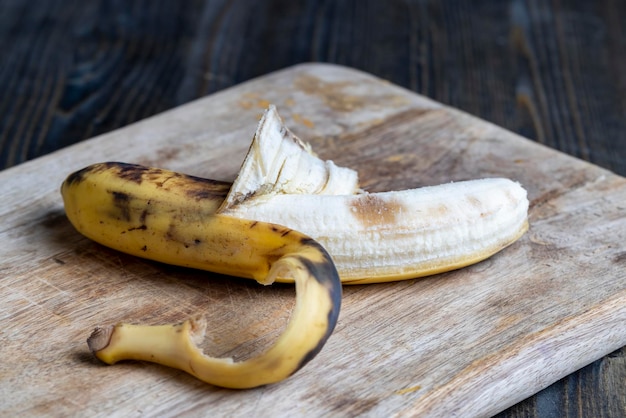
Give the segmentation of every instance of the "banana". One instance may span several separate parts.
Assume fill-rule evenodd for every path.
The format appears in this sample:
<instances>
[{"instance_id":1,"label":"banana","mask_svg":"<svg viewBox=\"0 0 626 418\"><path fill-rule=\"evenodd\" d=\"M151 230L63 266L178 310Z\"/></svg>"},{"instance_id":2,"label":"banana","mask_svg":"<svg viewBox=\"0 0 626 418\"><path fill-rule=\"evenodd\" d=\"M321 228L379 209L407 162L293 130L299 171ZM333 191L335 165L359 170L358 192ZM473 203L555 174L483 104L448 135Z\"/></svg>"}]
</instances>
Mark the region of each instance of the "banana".
<instances>
[{"instance_id":1,"label":"banana","mask_svg":"<svg viewBox=\"0 0 626 418\"><path fill-rule=\"evenodd\" d=\"M330 252L344 284L365 284L421 277L460 268L484 260L517 240L528 230L527 216L528 206L527 193L518 183L502 178L473 180L407 190L378 193L368 193L359 189L357 172L337 166L331 161L323 162L315 156L309 146L288 130L272 105L267 111L261 121L239 173L218 212L235 217L282 224L311 236Z\"/></svg>"},{"instance_id":2,"label":"banana","mask_svg":"<svg viewBox=\"0 0 626 418\"><path fill-rule=\"evenodd\" d=\"M408 190L372 193L360 190L356 171L317 158L310 146L288 130L272 106L262 118L234 184L195 177L155 168L115 162L95 164L68 176L61 189L68 218L79 232L99 243L130 254L162 262L254 279L266 285L275 281L296 283L296 305L289 325L273 347L256 358L237 363L204 355L194 343L203 336L203 320L193 318L181 324L156 326L122 324L96 329L87 343L96 356L108 364L127 359L142 359L180 368L211 384L233 388L246 388L276 382L294 373L317 354L332 332L340 310L341 284L358 284L407 279L457 269L490 257L522 236L528 228L526 191L516 182L501 178L473 180Z\"/></svg>"},{"instance_id":3,"label":"banana","mask_svg":"<svg viewBox=\"0 0 626 418\"><path fill-rule=\"evenodd\" d=\"M278 382L295 373L318 353L335 328L340 309L342 289L338 273L327 251L314 240L297 231L277 225L218 214L216 210L224 198L229 185L162 170L118 163L104 163L90 166L69 176L62 186L66 214L77 230L97 242L130 254L174 264L254 279L263 284L270 284L275 280L296 282L296 303L287 328L270 349L258 356L241 362L234 362L229 358L216 358L205 355L197 346L204 336L204 321L191 318L181 324L152 326L123 324L96 328L88 340L91 351L101 360L109 364L128 359L151 361L184 370L208 383L229 388L242 389Z\"/></svg>"}]
</instances>

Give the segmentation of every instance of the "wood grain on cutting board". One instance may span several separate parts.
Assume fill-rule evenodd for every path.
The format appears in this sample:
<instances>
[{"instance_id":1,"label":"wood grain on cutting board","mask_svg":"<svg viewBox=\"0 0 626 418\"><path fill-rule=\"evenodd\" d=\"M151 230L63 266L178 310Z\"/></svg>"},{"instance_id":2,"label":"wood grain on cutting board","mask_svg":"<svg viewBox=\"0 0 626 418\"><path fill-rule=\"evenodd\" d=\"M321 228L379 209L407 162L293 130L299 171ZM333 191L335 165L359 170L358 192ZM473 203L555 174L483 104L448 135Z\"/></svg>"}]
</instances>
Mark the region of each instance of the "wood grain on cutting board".
<instances>
[{"instance_id":1,"label":"wood grain on cutting board","mask_svg":"<svg viewBox=\"0 0 626 418\"><path fill-rule=\"evenodd\" d=\"M0 262L1 380L1 414L125 416L234 415L244 416L309 415L489 415L502 410L590 362L626 344L626 179L549 149L480 120L352 69L309 63L274 73L0 173ZM151 165L222 180L234 179L261 114L269 103L276 104L288 127L312 144L318 155L359 171L363 188L374 191L409 188L480 177L511 177L528 188L531 229L521 240L494 257L466 269L422 279L393 283L346 287L338 327L318 357L289 379L276 385L241 392L215 388L179 371L152 364L131 362L106 367L90 356L85 341L93 326L125 321L157 324L180 320L197 313L206 314L210 326L204 349L211 354L244 358L265 349L284 327L293 304L294 289L286 284L264 287L253 282L136 259L92 243L75 232L64 215L58 187L68 173L93 162L113 160Z\"/></svg>"}]
</instances>

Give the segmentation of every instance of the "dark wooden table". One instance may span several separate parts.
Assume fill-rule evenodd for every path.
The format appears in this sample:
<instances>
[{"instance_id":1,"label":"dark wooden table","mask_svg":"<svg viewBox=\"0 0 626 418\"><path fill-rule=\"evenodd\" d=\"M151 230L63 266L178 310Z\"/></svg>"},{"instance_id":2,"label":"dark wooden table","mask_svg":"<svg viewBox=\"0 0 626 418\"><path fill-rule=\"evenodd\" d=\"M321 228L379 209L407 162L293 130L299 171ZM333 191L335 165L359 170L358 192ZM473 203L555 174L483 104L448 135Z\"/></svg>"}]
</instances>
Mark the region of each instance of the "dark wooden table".
<instances>
[{"instance_id":1,"label":"dark wooden table","mask_svg":"<svg viewBox=\"0 0 626 418\"><path fill-rule=\"evenodd\" d=\"M622 0L568 0L416 1L242 0L138 1L0 0L0 170L171 108L268 72L306 61L332 62L360 69L507 128L539 142L626 176L626 2ZM498 415L502 417L626 417L626 349L621 348Z\"/></svg>"}]
</instances>

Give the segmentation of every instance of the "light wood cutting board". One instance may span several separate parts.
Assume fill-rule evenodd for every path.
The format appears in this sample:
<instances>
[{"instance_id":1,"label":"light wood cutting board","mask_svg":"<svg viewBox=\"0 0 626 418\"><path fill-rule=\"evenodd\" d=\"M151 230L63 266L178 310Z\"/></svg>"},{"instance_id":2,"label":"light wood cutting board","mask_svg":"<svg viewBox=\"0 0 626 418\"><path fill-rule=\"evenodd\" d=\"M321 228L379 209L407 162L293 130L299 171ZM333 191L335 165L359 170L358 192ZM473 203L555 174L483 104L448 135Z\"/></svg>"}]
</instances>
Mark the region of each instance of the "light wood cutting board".
<instances>
[{"instance_id":1,"label":"light wood cutting board","mask_svg":"<svg viewBox=\"0 0 626 418\"><path fill-rule=\"evenodd\" d=\"M0 173L0 359L0 414L62 416L281 416L360 415L489 416L531 395L569 373L626 344L626 178L551 150L483 121L354 70L322 64L305 64L266 76ZM215 179L233 180L263 110L273 102L290 128L312 144L321 157L358 170L363 188L372 191L410 188L479 177L502 176L517 180L527 188L531 202L529 232L518 242L490 259L469 268L423 279L383 284L346 287L338 327L318 357L285 382L252 390L236 391L207 386L182 372L152 364L129 362L107 367L90 356L85 341L94 326L124 321L156 324L182 320L195 313L204 313L211 324L204 350L212 354L244 358L263 350L283 330L293 305L294 289L288 285L263 286L247 281L136 259L92 243L75 232L65 217L58 188L67 174L93 162L113 160L151 165Z\"/></svg>"}]
</instances>

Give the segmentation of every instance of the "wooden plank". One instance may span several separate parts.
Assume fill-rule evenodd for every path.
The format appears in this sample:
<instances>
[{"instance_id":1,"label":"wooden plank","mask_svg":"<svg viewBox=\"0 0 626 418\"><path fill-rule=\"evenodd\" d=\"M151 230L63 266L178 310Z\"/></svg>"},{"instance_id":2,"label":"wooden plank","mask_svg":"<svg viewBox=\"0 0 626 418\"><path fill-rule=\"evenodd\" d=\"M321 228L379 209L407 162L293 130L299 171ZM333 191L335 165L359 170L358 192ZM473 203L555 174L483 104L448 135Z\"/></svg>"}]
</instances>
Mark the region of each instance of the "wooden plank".
<instances>
[{"instance_id":1,"label":"wooden plank","mask_svg":"<svg viewBox=\"0 0 626 418\"><path fill-rule=\"evenodd\" d=\"M488 415L502 410L571 372L626 344L626 249L626 179L544 147L485 122L352 69L309 63L266 76L0 173L1 219L0 314L2 340L0 373L3 414L108 416L113 412L125 415L172 416L206 413L228 416L355 414ZM235 176L260 115L266 104L274 102L290 127L313 144L320 156L357 169L367 190L399 189L477 177L504 176L518 180L529 190L531 229L518 243L487 261L459 271L423 279L386 284L347 287L338 327L321 354L293 377L279 384L247 391L231 391L208 386L183 373L152 364L128 362L108 368L91 358L84 341L93 326L122 320L152 323L176 321L201 311L213 325L204 346L207 353L244 358L260 351L282 331L293 303L293 289L285 284L264 288L255 283L136 259L96 245L75 232L64 216L58 189L67 173L96 161L119 160L157 166L227 181Z\"/></svg>"}]
</instances>

